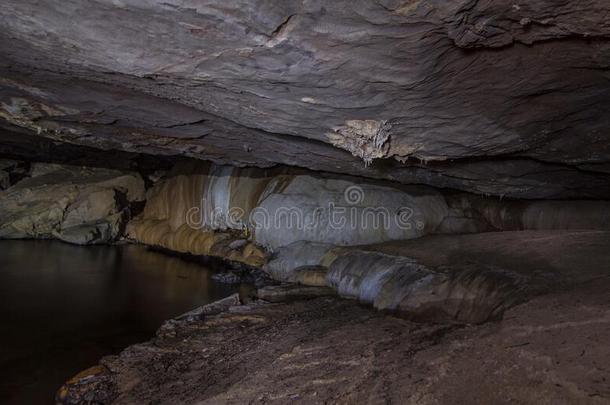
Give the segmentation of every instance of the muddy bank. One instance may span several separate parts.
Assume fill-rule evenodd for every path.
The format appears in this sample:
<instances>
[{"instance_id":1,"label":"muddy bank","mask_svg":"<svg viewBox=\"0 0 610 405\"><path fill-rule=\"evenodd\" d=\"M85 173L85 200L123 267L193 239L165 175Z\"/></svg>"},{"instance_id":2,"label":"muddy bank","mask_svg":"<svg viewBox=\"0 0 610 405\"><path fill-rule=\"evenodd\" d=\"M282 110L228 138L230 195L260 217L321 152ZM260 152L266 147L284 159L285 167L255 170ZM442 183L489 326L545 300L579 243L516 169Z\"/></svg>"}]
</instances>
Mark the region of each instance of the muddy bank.
<instances>
[{"instance_id":1,"label":"muddy bank","mask_svg":"<svg viewBox=\"0 0 610 405\"><path fill-rule=\"evenodd\" d=\"M508 310L503 321L474 326L440 325L416 323L359 305L352 301L330 297L271 304L258 301L243 305L233 301L220 313L197 314L166 324L151 341L128 348L121 355L104 358L98 366L82 373L60 391L61 403L68 404L86 400L104 403L287 403L538 403L542 404L581 403L601 404L610 402L610 295L610 278L602 277L592 282L575 286L571 290L537 298Z\"/></svg>"}]
</instances>

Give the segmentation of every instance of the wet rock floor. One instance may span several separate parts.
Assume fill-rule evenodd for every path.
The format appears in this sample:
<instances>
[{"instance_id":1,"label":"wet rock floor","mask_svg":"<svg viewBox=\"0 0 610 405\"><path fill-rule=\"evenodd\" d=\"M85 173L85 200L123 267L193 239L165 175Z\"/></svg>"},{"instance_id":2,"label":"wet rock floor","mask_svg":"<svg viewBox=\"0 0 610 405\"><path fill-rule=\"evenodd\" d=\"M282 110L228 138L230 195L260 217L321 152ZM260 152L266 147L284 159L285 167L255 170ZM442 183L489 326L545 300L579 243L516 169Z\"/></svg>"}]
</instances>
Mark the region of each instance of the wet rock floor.
<instances>
[{"instance_id":1,"label":"wet rock floor","mask_svg":"<svg viewBox=\"0 0 610 405\"><path fill-rule=\"evenodd\" d=\"M154 339L128 348L119 355L104 358L99 365L83 372L60 390L59 399L64 403L98 402L123 404L136 403L266 404L271 403L397 403L429 404L446 403L534 403L539 404L610 403L610 276L595 280L568 290L542 296L508 310L501 321L477 325L448 325L416 323L335 297L325 297L272 304L256 301L243 305L229 305L222 313L188 316L165 324Z\"/></svg>"}]
</instances>

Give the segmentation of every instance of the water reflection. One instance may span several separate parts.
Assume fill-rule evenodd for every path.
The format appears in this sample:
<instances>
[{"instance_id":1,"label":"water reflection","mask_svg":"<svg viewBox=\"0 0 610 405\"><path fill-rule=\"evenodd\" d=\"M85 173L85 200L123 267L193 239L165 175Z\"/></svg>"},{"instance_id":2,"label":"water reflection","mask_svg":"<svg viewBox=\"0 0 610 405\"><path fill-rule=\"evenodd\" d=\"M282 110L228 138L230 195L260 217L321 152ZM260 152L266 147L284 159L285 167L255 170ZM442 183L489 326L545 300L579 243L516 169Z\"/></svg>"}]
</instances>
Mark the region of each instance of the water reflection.
<instances>
[{"instance_id":1,"label":"water reflection","mask_svg":"<svg viewBox=\"0 0 610 405\"><path fill-rule=\"evenodd\" d=\"M104 355L116 353L129 344L148 339L163 321L201 305L224 297L245 286L218 285L211 280L212 271L198 264L147 250L139 245L78 247L54 241L0 241L0 403L51 403L56 389L65 380L82 369L94 364Z\"/></svg>"}]
</instances>

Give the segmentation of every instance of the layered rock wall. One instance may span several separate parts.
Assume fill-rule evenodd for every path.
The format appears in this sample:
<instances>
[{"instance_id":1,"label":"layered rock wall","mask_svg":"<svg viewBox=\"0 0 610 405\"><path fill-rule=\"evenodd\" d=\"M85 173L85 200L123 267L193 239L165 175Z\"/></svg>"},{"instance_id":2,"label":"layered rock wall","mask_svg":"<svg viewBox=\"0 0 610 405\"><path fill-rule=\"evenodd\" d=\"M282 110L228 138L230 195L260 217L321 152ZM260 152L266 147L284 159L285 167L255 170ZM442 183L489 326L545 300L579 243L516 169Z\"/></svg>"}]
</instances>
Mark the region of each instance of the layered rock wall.
<instances>
[{"instance_id":1,"label":"layered rock wall","mask_svg":"<svg viewBox=\"0 0 610 405\"><path fill-rule=\"evenodd\" d=\"M330 287L342 295L371 304L380 309L404 312L411 316L445 321L478 322L500 316L506 308L551 288L594 277L592 268L603 268L604 264L579 263L561 249L573 249L578 252L603 245L610 227L610 203L606 201L525 201L489 198L436 190L429 187L377 184L358 178L292 170L286 167L267 169L233 167L185 159L153 185L145 195L144 181L139 174L100 168L6 161L2 170L15 180L26 172L26 178L0 192L0 238L56 238L76 244L106 243L116 241L124 234L131 240L177 252L218 257L264 269L273 279L318 287ZM142 213L128 223L135 204L145 202ZM567 271L567 267L583 272L584 278ZM595 260L602 256L596 250L592 255ZM545 250L547 242L553 254Z\"/></svg>"},{"instance_id":2,"label":"layered rock wall","mask_svg":"<svg viewBox=\"0 0 610 405\"><path fill-rule=\"evenodd\" d=\"M154 240L182 229L186 234L219 231L246 239L272 252L297 241L340 246L362 245L417 238L433 233L454 234L509 230L610 230L610 201L571 200L539 201L486 198L468 194L445 193L429 187L373 184L358 178L333 176L308 172L295 172L286 167L270 169L241 168L188 160L176 165L172 171L149 191L147 204L142 215L130 227L131 232L146 222L157 230L132 235L135 239L154 244ZM179 241L160 243L166 247L181 245Z\"/></svg>"}]
</instances>

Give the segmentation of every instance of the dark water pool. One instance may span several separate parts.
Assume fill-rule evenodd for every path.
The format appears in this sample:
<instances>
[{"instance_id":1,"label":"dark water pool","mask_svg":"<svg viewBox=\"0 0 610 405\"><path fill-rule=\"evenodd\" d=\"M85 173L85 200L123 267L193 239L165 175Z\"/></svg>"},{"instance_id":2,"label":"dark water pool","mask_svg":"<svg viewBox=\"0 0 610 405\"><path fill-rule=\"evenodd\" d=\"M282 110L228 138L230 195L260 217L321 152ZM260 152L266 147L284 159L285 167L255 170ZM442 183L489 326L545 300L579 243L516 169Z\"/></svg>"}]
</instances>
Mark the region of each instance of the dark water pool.
<instances>
[{"instance_id":1,"label":"dark water pool","mask_svg":"<svg viewBox=\"0 0 610 405\"><path fill-rule=\"evenodd\" d=\"M211 280L212 271L204 266L133 245L78 247L54 241L0 241L0 404L51 404L58 387L67 379L81 370L95 364L102 356L119 352L128 345L150 338L163 321L199 306L224 297L248 286L229 286L216 283Z\"/></svg>"}]
</instances>

